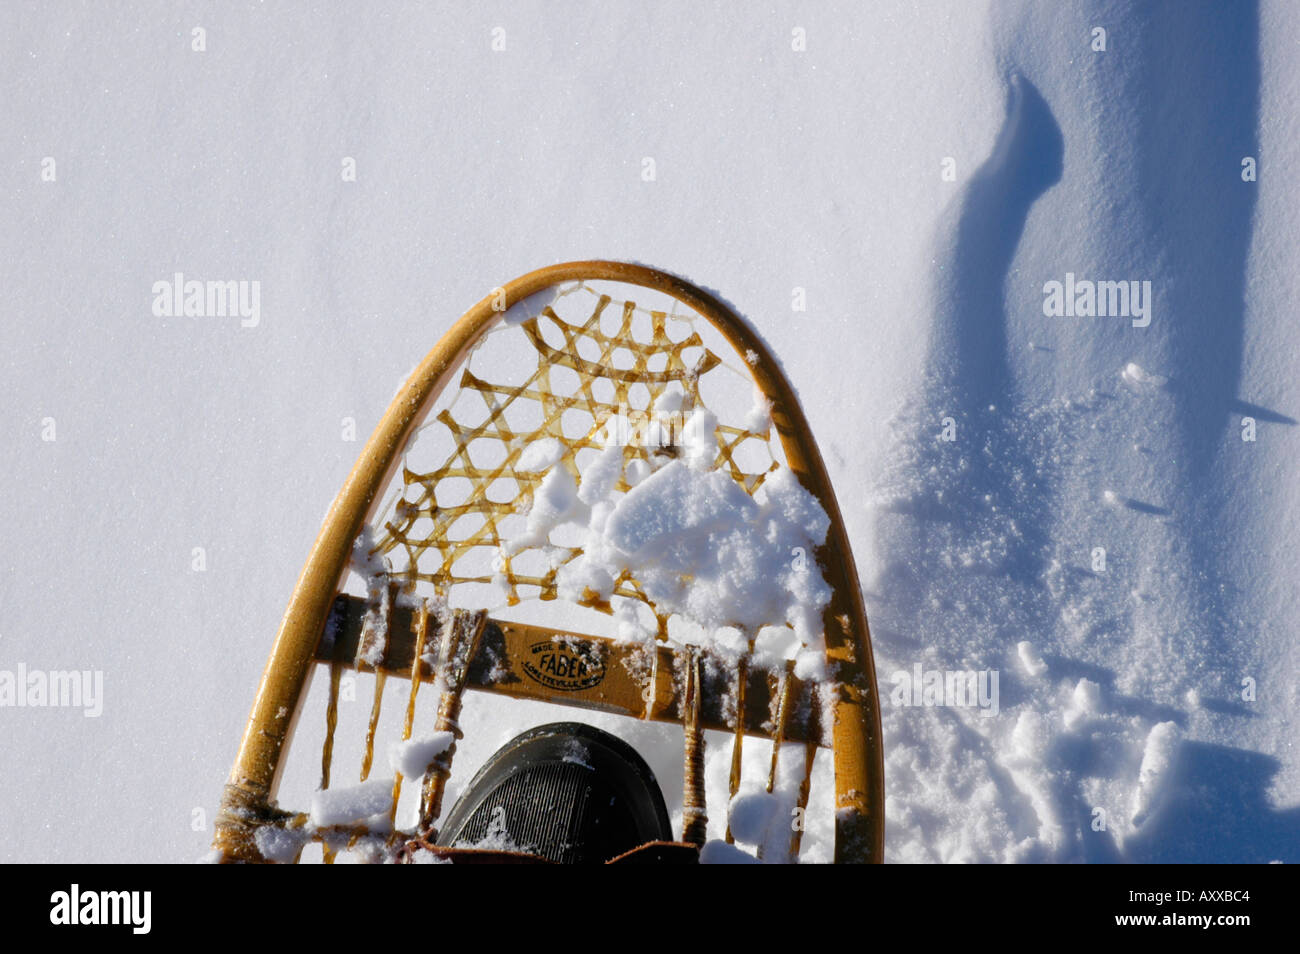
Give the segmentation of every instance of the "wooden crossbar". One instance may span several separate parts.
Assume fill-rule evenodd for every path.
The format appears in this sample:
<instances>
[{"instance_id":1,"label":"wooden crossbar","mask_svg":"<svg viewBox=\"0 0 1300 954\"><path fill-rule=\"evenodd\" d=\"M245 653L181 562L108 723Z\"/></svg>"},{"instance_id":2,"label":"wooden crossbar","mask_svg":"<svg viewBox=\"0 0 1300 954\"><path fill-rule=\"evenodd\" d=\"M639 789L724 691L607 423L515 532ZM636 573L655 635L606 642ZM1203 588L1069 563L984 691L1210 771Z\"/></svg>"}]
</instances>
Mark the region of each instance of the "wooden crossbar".
<instances>
[{"instance_id":1,"label":"wooden crossbar","mask_svg":"<svg viewBox=\"0 0 1300 954\"><path fill-rule=\"evenodd\" d=\"M662 643L650 645L624 642L547 627L488 619L468 672L466 688L614 713L681 725L685 714L687 650ZM341 662L342 667L409 679L417 671L422 682L434 682L437 664L427 653L438 640L432 632L426 638L426 657L417 668L414 664L419 610L402 602L393 606L385 650L378 664L358 663L357 645L362 636L366 599L346 594L337 596L323 638L314 655L317 663ZM787 675L787 722L782 733L776 719L782 692L783 664L770 669L751 663L745 668L744 734L769 739L782 735L784 741L828 746L830 733L822 724L822 709L816 684ZM701 727L734 733L737 661L706 649L700 651ZM647 706L647 691L653 679L653 706Z\"/></svg>"}]
</instances>

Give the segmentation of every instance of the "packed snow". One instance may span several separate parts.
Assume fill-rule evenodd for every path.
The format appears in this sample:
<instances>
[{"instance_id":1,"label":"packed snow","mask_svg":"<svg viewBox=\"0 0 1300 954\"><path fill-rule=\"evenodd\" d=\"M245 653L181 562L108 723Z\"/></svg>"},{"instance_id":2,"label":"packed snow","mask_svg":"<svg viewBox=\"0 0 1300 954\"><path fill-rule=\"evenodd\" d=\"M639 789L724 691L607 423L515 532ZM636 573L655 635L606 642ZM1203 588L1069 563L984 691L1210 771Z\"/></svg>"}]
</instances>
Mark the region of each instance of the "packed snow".
<instances>
[{"instance_id":1,"label":"packed snow","mask_svg":"<svg viewBox=\"0 0 1300 954\"><path fill-rule=\"evenodd\" d=\"M703 408L694 411L682 428L680 456L654 457L629 491L620 493L615 486L624 469L624 454L613 419L605 430L605 446L575 480L565 465L556 464L545 475L534 494L524 531L503 543L505 557L529 547L553 550L550 534L567 524L580 530L582 553L561 567L556 579L560 596L575 603L594 598L610 600L619 576L630 569L660 613L673 613L706 634L737 627L756 636L761 627L789 625L802 646L796 664L801 677L818 677L825 672L820 621L831 592L814 560L791 558L812 553L825 541L830 522L821 506L785 466L771 471L753 498L724 470L712 468L718 454L717 419ZM653 640L652 627L638 634ZM636 638L635 629L621 635Z\"/></svg>"},{"instance_id":2,"label":"packed snow","mask_svg":"<svg viewBox=\"0 0 1300 954\"><path fill-rule=\"evenodd\" d=\"M353 785L341 785L318 791L312 797L309 818L310 825L324 827L362 821L381 815L386 825L388 812L392 804L393 778L371 780Z\"/></svg>"},{"instance_id":3,"label":"packed snow","mask_svg":"<svg viewBox=\"0 0 1300 954\"><path fill-rule=\"evenodd\" d=\"M389 764L393 771L400 774L405 778L420 779L438 755L444 752L454 744L455 738L454 733L446 731L432 733L426 736L390 743L388 750Z\"/></svg>"},{"instance_id":4,"label":"packed snow","mask_svg":"<svg viewBox=\"0 0 1300 954\"><path fill-rule=\"evenodd\" d=\"M87 719L74 703L0 708L0 861L181 862L201 856L279 618L326 510L399 382L462 311L506 280L544 264L591 257L636 261L677 272L726 298L763 336L798 391L839 496L861 578L884 705L889 862L1300 861L1295 541L1300 538L1300 334L1292 317L1300 293L1299 8L1286 2L1144 4L884 1L775 6L738 16L688 3L517 4L491 12L453 2L309 16L300 4L224 4L191 11L136 4L0 10L5 88L3 242L6 572L0 575L0 671L102 673L101 714ZM597 544L569 583L598 588L630 552L654 549L668 565L659 592L715 622L676 581L701 570L718 600L773 600L794 624L822 595L733 560L714 516L739 510L814 535L817 528L778 483L748 505L685 464L629 470L633 492L611 507L598 470L567 478L540 444L526 463L547 478L529 533L575 521ZM789 758L774 798L747 789L730 813L745 842L725 846L727 739L709 734L710 841L704 861L744 861L782 825ZM575 713L472 694L446 804L496 747L524 728ZM593 714L647 757L680 823L682 738L669 727ZM980 706L889 690L917 666L950 677L1000 673L997 715ZM313 803L314 824L387 812L391 780ZM804 836L804 860L829 861L834 803L819 761ZM178 273L207 291L235 282L227 310L159 296ZM692 502L670 526L636 509L670 485ZM299 835L263 832L265 854L292 858ZM763 778L770 748L746 745L746 777ZM361 684L340 715L364 722L371 696ZM429 751L411 745L396 761L410 769Z\"/></svg>"}]
</instances>

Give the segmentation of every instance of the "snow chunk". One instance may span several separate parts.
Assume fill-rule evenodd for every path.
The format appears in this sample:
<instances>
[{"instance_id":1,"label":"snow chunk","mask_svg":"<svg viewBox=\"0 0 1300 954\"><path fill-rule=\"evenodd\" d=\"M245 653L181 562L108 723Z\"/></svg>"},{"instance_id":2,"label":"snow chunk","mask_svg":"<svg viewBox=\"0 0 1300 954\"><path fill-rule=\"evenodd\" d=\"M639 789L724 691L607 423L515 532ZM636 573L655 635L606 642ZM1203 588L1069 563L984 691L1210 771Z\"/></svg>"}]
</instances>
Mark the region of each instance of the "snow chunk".
<instances>
[{"instance_id":1,"label":"snow chunk","mask_svg":"<svg viewBox=\"0 0 1300 954\"><path fill-rule=\"evenodd\" d=\"M289 864L295 861L308 839L308 832L304 829L286 829L268 825L258 827L254 834L254 840L258 851L265 860L275 863Z\"/></svg>"},{"instance_id":2,"label":"snow chunk","mask_svg":"<svg viewBox=\"0 0 1300 954\"><path fill-rule=\"evenodd\" d=\"M552 529L575 517L580 509L577 487L571 474L564 467L557 467L547 473L534 495L531 508L528 514L526 530L506 542L504 546L507 555L512 555L526 548L545 545Z\"/></svg>"},{"instance_id":3,"label":"snow chunk","mask_svg":"<svg viewBox=\"0 0 1300 954\"><path fill-rule=\"evenodd\" d=\"M371 837L362 837L349 847L339 852L335 857L334 864L372 865L384 863L386 859L385 844L383 838Z\"/></svg>"},{"instance_id":4,"label":"snow chunk","mask_svg":"<svg viewBox=\"0 0 1300 954\"><path fill-rule=\"evenodd\" d=\"M388 812L392 805L393 779L378 779L352 786L318 791L312 796L309 821L315 827L325 827L359 821Z\"/></svg>"},{"instance_id":5,"label":"snow chunk","mask_svg":"<svg viewBox=\"0 0 1300 954\"><path fill-rule=\"evenodd\" d=\"M1164 386L1167 382L1167 378L1159 375L1150 374L1134 362L1129 362L1121 373L1122 380L1129 386L1139 390L1151 390Z\"/></svg>"},{"instance_id":6,"label":"snow chunk","mask_svg":"<svg viewBox=\"0 0 1300 954\"><path fill-rule=\"evenodd\" d=\"M758 859L739 848L720 840L709 840L700 851L700 864L759 864Z\"/></svg>"},{"instance_id":7,"label":"snow chunk","mask_svg":"<svg viewBox=\"0 0 1300 954\"><path fill-rule=\"evenodd\" d=\"M709 631L731 625L750 627L789 622L805 645L820 650L821 614L831 594L812 553L825 538L830 522L818 503L786 468L772 472L760 493L761 499L752 498L726 472L696 469L683 460L673 460L621 496L592 503L583 554L564 567L556 577L562 597L580 599L587 589L607 599L621 571L634 567L647 594L662 611L679 614Z\"/></svg>"},{"instance_id":8,"label":"snow chunk","mask_svg":"<svg viewBox=\"0 0 1300 954\"><path fill-rule=\"evenodd\" d=\"M612 444L604 449L583 471L581 485L578 496L583 503L590 506L610 496L613 492L623 469L624 455L622 446Z\"/></svg>"},{"instance_id":9,"label":"snow chunk","mask_svg":"<svg viewBox=\"0 0 1300 954\"><path fill-rule=\"evenodd\" d=\"M1048 721L1036 710L1026 709L1018 718L1011 736L1011 751L1012 761L1033 765L1040 763L1046 752L1051 739L1051 731Z\"/></svg>"},{"instance_id":10,"label":"snow chunk","mask_svg":"<svg viewBox=\"0 0 1300 954\"><path fill-rule=\"evenodd\" d=\"M1132 810L1132 822L1139 827L1158 806L1167 788L1167 783L1181 743L1181 733L1177 724L1167 720L1153 727L1147 738L1139 771L1138 786L1134 794Z\"/></svg>"},{"instance_id":11,"label":"snow chunk","mask_svg":"<svg viewBox=\"0 0 1300 954\"><path fill-rule=\"evenodd\" d=\"M678 382L673 382L658 396L653 405L654 416L660 419L672 415L681 413L685 395Z\"/></svg>"},{"instance_id":12,"label":"snow chunk","mask_svg":"<svg viewBox=\"0 0 1300 954\"><path fill-rule=\"evenodd\" d=\"M650 465L644 459L636 458L626 464L624 478L627 483L630 487L634 487L648 477L653 471Z\"/></svg>"},{"instance_id":13,"label":"snow chunk","mask_svg":"<svg viewBox=\"0 0 1300 954\"><path fill-rule=\"evenodd\" d=\"M1098 714L1101 708L1101 700L1100 685L1083 677L1075 687L1063 714L1065 727L1072 730L1079 727Z\"/></svg>"},{"instance_id":14,"label":"snow chunk","mask_svg":"<svg viewBox=\"0 0 1300 954\"><path fill-rule=\"evenodd\" d=\"M698 479L683 463L673 462L648 478L619 502L610 518L607 533L610 542L639 565L660 560L680 541L691 538L701 541L716 529L724 529L728 524L752 520L758 508L752 498L725 473L715 470Z\"/></svg>"},{"instance_id":15,"label":"snow chunk","mask_svg":"<svg viewBox=\"0 0 1300 954\"><path fill-rule=\"evenodd\" d=\"M825 657L822 649L805 647L798 650L795 655L795 663L793 671L796 678L806 682L825 682L828 677L828 670ZM815 632L807 628L806 632ZM809 624L804 623L805 629Z\"/></svg>"},{"instance_id":16,"label":"snow chunk","mask_svg":"<svg viewBox=\"0 0 1300 954\"><path fill-rule=\"evenodd\" d=\"M733 835L736 839L747 844L764 844L774 823L779 816L781 807L780 800L773 794L761 789L740 792L730 801L728 818Z\"/></svg>"},{"instance_id":17,"label":"snow chunk","mask_svg":"<svg viewBox=\"0 0 1300 954\"><path fill-rule=\"evenodd\" d=\"M546 438L528 445L526 449L522 452L515 466L516 471L527 473L539 473L547 470L563 459L566 449L563 443L555 438Z\"/></svg>"},{"instance_id":18,"label":"snow chunk","mask_svg":"<svg viewBox=\"0 0 1300 954\"><path fill-rule=\"evenodd\" d=\"M445 751L453 744L455 737L451 731L433 733L426 737L391 743L388 749L388 758L390 766L394 771L408 778L417 778L422 776L436 757Z\"/></svg>"},{"instance_id":19,"label":"snow chunk","mask_svg":"<svg viewBox=\"0 0 1300 954\"><path fill-rule=\"evenodd\" d=\"M1026 640L1018 643L1017 647L1019 659L1026 673L1032 677L1039 677L1046 672L1047 666L1036 648L1031 642Z\"/></svg>"},{"instance_id":20,"label":"snow chunk","mask_svg":"<svg viewBox=\"0 0 1300 954\"><path fill-rule=\"evenodd\" d=\"M795 660L800 678L819 678L823 671L821 619L831 594L813 553L825 540L830 522L820 504L786 467L770 470L760 490L753 497L725 471L712 468L718 454L717 420L709 410L697 406L676 435L679 454L629 459L614 427L606 425L605 446L574 475L554 442L525 454L529 467L555 462L535 490L524 528L502 543L500 555L507 558L527 548L551 548L553 532L565 526L581 536L581 553L559 566L556 579L559 596L578 603L612 599L615 582L626 570L634 571L645 592L662 613L675 614L709 632L728 626L756 629L765 625L789 625L807 650ZM658 396L652 411L656 417L680 416L684 395L671 389ZM619 632L634 638L646 628L631 617L619 619Z\"/></svg>"},{"instance_id":21,"label":"snow chunk","mask_svg":"<svg viewBox=\"0 0 1300 954\"><path fill-rule=\"evenodd\" d=\"M717 456L718 448L716 432L717 420L714 414L701 406L695 410L684 426L681 437L686 459L695 469L706 469L712 466Z\"/></svg>"},{"instance_id":22,"label":"snow chunk","mask_svg":"<svg viewBox=\"0 0 1300 954\"><path fill-rule=\"evenodd\" d=\"M772 407L771 403L763 393L756 387L753 393L754 402L745 420L743 425L746 430L757 434L766 434L772 423L771 417Z\"/></svg>"}]
</instances>

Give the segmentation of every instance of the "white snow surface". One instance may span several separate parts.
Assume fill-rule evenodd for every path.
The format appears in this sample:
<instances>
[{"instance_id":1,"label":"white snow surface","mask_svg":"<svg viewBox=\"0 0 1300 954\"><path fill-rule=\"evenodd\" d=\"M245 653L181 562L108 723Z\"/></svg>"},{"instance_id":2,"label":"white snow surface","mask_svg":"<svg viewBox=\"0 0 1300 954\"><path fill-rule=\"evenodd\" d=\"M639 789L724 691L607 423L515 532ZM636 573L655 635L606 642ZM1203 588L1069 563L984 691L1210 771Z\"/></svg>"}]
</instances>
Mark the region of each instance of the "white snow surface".
<instances>
[{"instance_id":1,"label":"white snow surface","mask_svg":"<svg viewBox=\"0 0 1300 954\"><path fill-rule=\"evenodd\" d=\"M682 3L373 4L320 17L304 4L75 4L0 9L5 121L0 127L4 314L0 670L102 672L102 715L86 719L73 705L0 707L0 862L192 861L207 851L215 812L282 609L326 511L397 385L460 313L498 284L541 265L583 258L630 260L672 270L722 296L762 334L798 391L836 488L859 569L883 689L896 671L1001 672L998 715L950 705L885 706L887 860L902 862L1300 861L1296 540L1300 538L1300 333L1292 314L1300 297L1299 6L1280 0L1226 4L783 2L735 13ZM469 700L447 803L497 745L527 727L574 712ZM1152 282L1151 319L1044 315L1045 283L1086 280ZM257 318L156 315L154 286L180 273L190 280L260 282ZM680 822L680 732L595 715L645 754ZM827 861L832 800L817 775L804 857ZM710 791L709 861L745 860L721 841L726 791ZM609 514L611 545L663 546L651 527ZM383 784L355 804L318 806L326 819L386 808ZM726 777L726 741L711 734L708 761ZM737 819L767 833L761 798ZM556 507L595 503L556 485ZM295 842L267 834L265 850L291 856ZM762 773L768 749L747 744L744 757Z\"/></svg>"}]
</instances>

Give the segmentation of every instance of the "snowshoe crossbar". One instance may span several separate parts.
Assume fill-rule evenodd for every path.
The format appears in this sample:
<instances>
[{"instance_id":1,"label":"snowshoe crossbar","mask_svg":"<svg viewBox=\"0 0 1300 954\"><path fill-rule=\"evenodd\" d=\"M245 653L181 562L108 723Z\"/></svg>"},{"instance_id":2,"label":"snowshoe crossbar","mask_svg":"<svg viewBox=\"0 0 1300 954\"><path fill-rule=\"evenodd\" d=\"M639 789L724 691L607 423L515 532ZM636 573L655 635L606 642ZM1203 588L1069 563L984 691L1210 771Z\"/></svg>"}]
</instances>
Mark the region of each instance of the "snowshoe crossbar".
<instances>
[{"instance_id":1,"label":"snowshoe crossbar","mask_svg":"<svg viewBox=\"0 0 1300 954\"><path fill-rule=\"evenodd\" d=\"M649 645L488 618L468 669L466 688L608 712L681 725L685 716L687 651L664 643ZM375 663L367 662L367 623L368 601L361 597L345 594L337 596L328 624L315 656L317 663L353 670L410 678L414 672L420 607L400 602L386 604L391 618L382 626L387 635ZM750 736L831 747L824 737L817 683L798 680L787 666L763 667L751 662L745 667L744 732ZM735 706L737 662L711 650L700 650L701 728L734 733L732 714L723 709ZM431 684L437 677L437 659L426 651L418 669L420 681ZM427 624L432 628L425 646L438 646L440 620L431 613Z\"/></svg>"}]
</instances>

